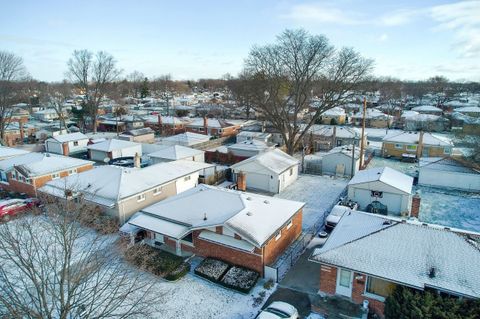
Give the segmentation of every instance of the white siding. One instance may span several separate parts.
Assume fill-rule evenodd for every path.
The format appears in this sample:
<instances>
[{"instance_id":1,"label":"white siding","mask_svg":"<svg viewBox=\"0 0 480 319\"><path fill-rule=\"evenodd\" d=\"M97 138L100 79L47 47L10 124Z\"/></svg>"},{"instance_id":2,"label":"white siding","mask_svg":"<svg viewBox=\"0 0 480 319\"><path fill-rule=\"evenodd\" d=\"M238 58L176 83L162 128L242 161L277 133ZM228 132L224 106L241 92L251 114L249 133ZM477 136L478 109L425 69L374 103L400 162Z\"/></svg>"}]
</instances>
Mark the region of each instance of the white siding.
<instances>
[{"instance_id":1,"label":"white siding","mask_svg":"<svg viewBox=\"0 0 480 319\"><path fill-rule=\"evenodd\" d=\"M458 172L454 172L433 170L424 167L419 169L419 178L418 183L421 185L452 188L470 191L480 191L480 174L471 174Z\"/></svg>"},{"instance_id":2,"label":"white siding","mask_svg":"<svg viewBox=\"0 0 480 319\"><path fill-rule=\"evenodd\" d=\"M329 175L336 175L336 169L338 164L343 164L345 168L344 175L349 176L351 175L352 158L341 153L337 153L333 154L329 154L322 157L322 174ZM358 173L359 158L355 162L355 168L354 175L357 171Z\"/></svg>"},{"instance_id":3,"label":"white siding","mask_svg":"<svg viewBox=\"0 0 480 319\"><path fill-rule=\"evenodd\" d=\"M45 147L47 152L57 154L63 155L63 151L62 144L58 142L54 141L47 141L49 140L45 141Z\"/></svg>"},{"instance_id":4,"label":"white siding","mask_svg":"<svg viewBox=\"0 0 480 319\"><path fill-rule=\"evenodd\" d=\"M177 194L195 187L198 184L199 174L200 173L196 172L191 174L184 177L182 177L176 180L176 190Z\"/></svg>"}]
</instances>

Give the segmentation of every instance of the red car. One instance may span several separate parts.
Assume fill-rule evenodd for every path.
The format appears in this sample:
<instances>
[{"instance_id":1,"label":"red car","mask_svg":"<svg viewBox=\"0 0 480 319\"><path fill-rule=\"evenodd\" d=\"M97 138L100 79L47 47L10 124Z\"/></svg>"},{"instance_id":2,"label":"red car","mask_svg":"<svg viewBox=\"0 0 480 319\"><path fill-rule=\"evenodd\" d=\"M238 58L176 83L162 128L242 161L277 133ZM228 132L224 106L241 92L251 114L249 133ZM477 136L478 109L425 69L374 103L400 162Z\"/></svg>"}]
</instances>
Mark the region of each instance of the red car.
<instances>
[{"instance_id":1,"label":"red car","mask_svg":"<svg viewBox=\"0 0 480 319\"><path fill-rule=\"evenodd\" d=\"M36 205L32 202L24 199L11 199L9 200L1 201L0 204L0 219L7 221L13 216L19 213L23 212L27 210L34 205Z\"/></svg>"}]
</instances>

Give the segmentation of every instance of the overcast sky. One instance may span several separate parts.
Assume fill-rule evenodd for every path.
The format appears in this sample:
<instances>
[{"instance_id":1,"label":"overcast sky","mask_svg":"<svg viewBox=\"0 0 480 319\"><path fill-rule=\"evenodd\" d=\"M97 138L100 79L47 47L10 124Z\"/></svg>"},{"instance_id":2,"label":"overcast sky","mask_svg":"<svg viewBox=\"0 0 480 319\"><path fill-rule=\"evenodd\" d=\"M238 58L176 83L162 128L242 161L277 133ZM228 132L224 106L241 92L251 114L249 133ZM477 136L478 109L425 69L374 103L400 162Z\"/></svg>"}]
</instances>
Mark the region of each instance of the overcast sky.
<instances>
[{"instance_id":1,"label":"overcast sky","mask_svg":"<svg viewBox=\"0 0 480 319\"><path fill-rule=\"evenodd\" d=\"M82 1L2 1L0 17L0 50L7 50L22 56L31 75L39 80L54 81L63 79L67 61L74 49L104 50L114 55L125 75L137 69L149 77L169 73L175 79L193 79L211 77L220 77L226 73L237 74L252 45L271 43L284 29L302 27L314 34L325 34L336 47L350 46L375 61L375 74L403 79L422 79L435 75L444 75L452 79L480 80L480 0L468 1L419 0L371 0L367 1L351 0L321 1L229 0L153 1L142 0L130 1L114 0Z\"/></svg>"}]
</instances>

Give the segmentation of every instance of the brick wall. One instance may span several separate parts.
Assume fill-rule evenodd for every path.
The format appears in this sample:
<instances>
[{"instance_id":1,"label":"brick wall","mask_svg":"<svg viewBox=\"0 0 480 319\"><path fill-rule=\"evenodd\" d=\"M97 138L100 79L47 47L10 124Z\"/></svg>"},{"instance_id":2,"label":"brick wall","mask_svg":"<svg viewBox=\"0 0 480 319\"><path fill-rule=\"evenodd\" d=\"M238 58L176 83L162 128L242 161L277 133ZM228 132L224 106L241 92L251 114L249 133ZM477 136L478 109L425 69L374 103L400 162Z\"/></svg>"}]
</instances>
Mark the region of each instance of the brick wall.
<instances>
[{"instance_id":1,"label":"brick wall","mask_svg":"<svg viewBox=\"0 0 480 319\"><path fill-rule=\"evenodd\" d=\"M275 240L275 234L264 247L264 263L268 265L276 260L285 250L285 249L299 237L302 231L302 208L292 217L292 225L288 230L287 227L289 226L285 225L281 231L281 238Z\"/></svg>"},{"instance_id":2,"label":"brick wall","mask_svg":"<svg viewBox=\"0 0 480 319\"><path fill-rule=\"evenodd\" d=\"M324 265L322 264L320 268L320 291L330 295L334 295L336 292L336 287L337 269L336 267Z\"/></svg>"},{"instance_id":3,"label":"brick wall","mask_svg":"<svg viewBox=\"0 0 480 319\"><path fill-rule=\"evenodd\" d=\"M352 297L352 301L358 304L362 304L364 300L369 300L369 309L375 313L382 318L384 314L384 308L385 306L383 302L376 299L371 298L364 296L367 276L364 274L355 272L353 278Z\"/></svg>"}]
</instances>

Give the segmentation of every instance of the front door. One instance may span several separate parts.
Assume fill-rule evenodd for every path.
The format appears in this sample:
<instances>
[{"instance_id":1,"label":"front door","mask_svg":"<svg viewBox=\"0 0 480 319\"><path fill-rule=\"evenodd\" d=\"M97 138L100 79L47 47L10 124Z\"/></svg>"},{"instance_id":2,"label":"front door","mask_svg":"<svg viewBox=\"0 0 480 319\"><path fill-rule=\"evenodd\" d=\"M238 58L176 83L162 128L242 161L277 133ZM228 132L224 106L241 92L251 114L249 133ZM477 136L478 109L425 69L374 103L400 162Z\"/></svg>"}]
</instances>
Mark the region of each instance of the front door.
<instances>
[{"instance_id":1,"label":"front door","mask_svg":"<svg viewBox=\"0 0 480 319\"><path fill-rule=\"evenodd\" d=\"M351 271L339 268L337 272L337 276L336 293L350 298L352 294L353 274L353 272Z\"/></svg>"}]
</instances>

